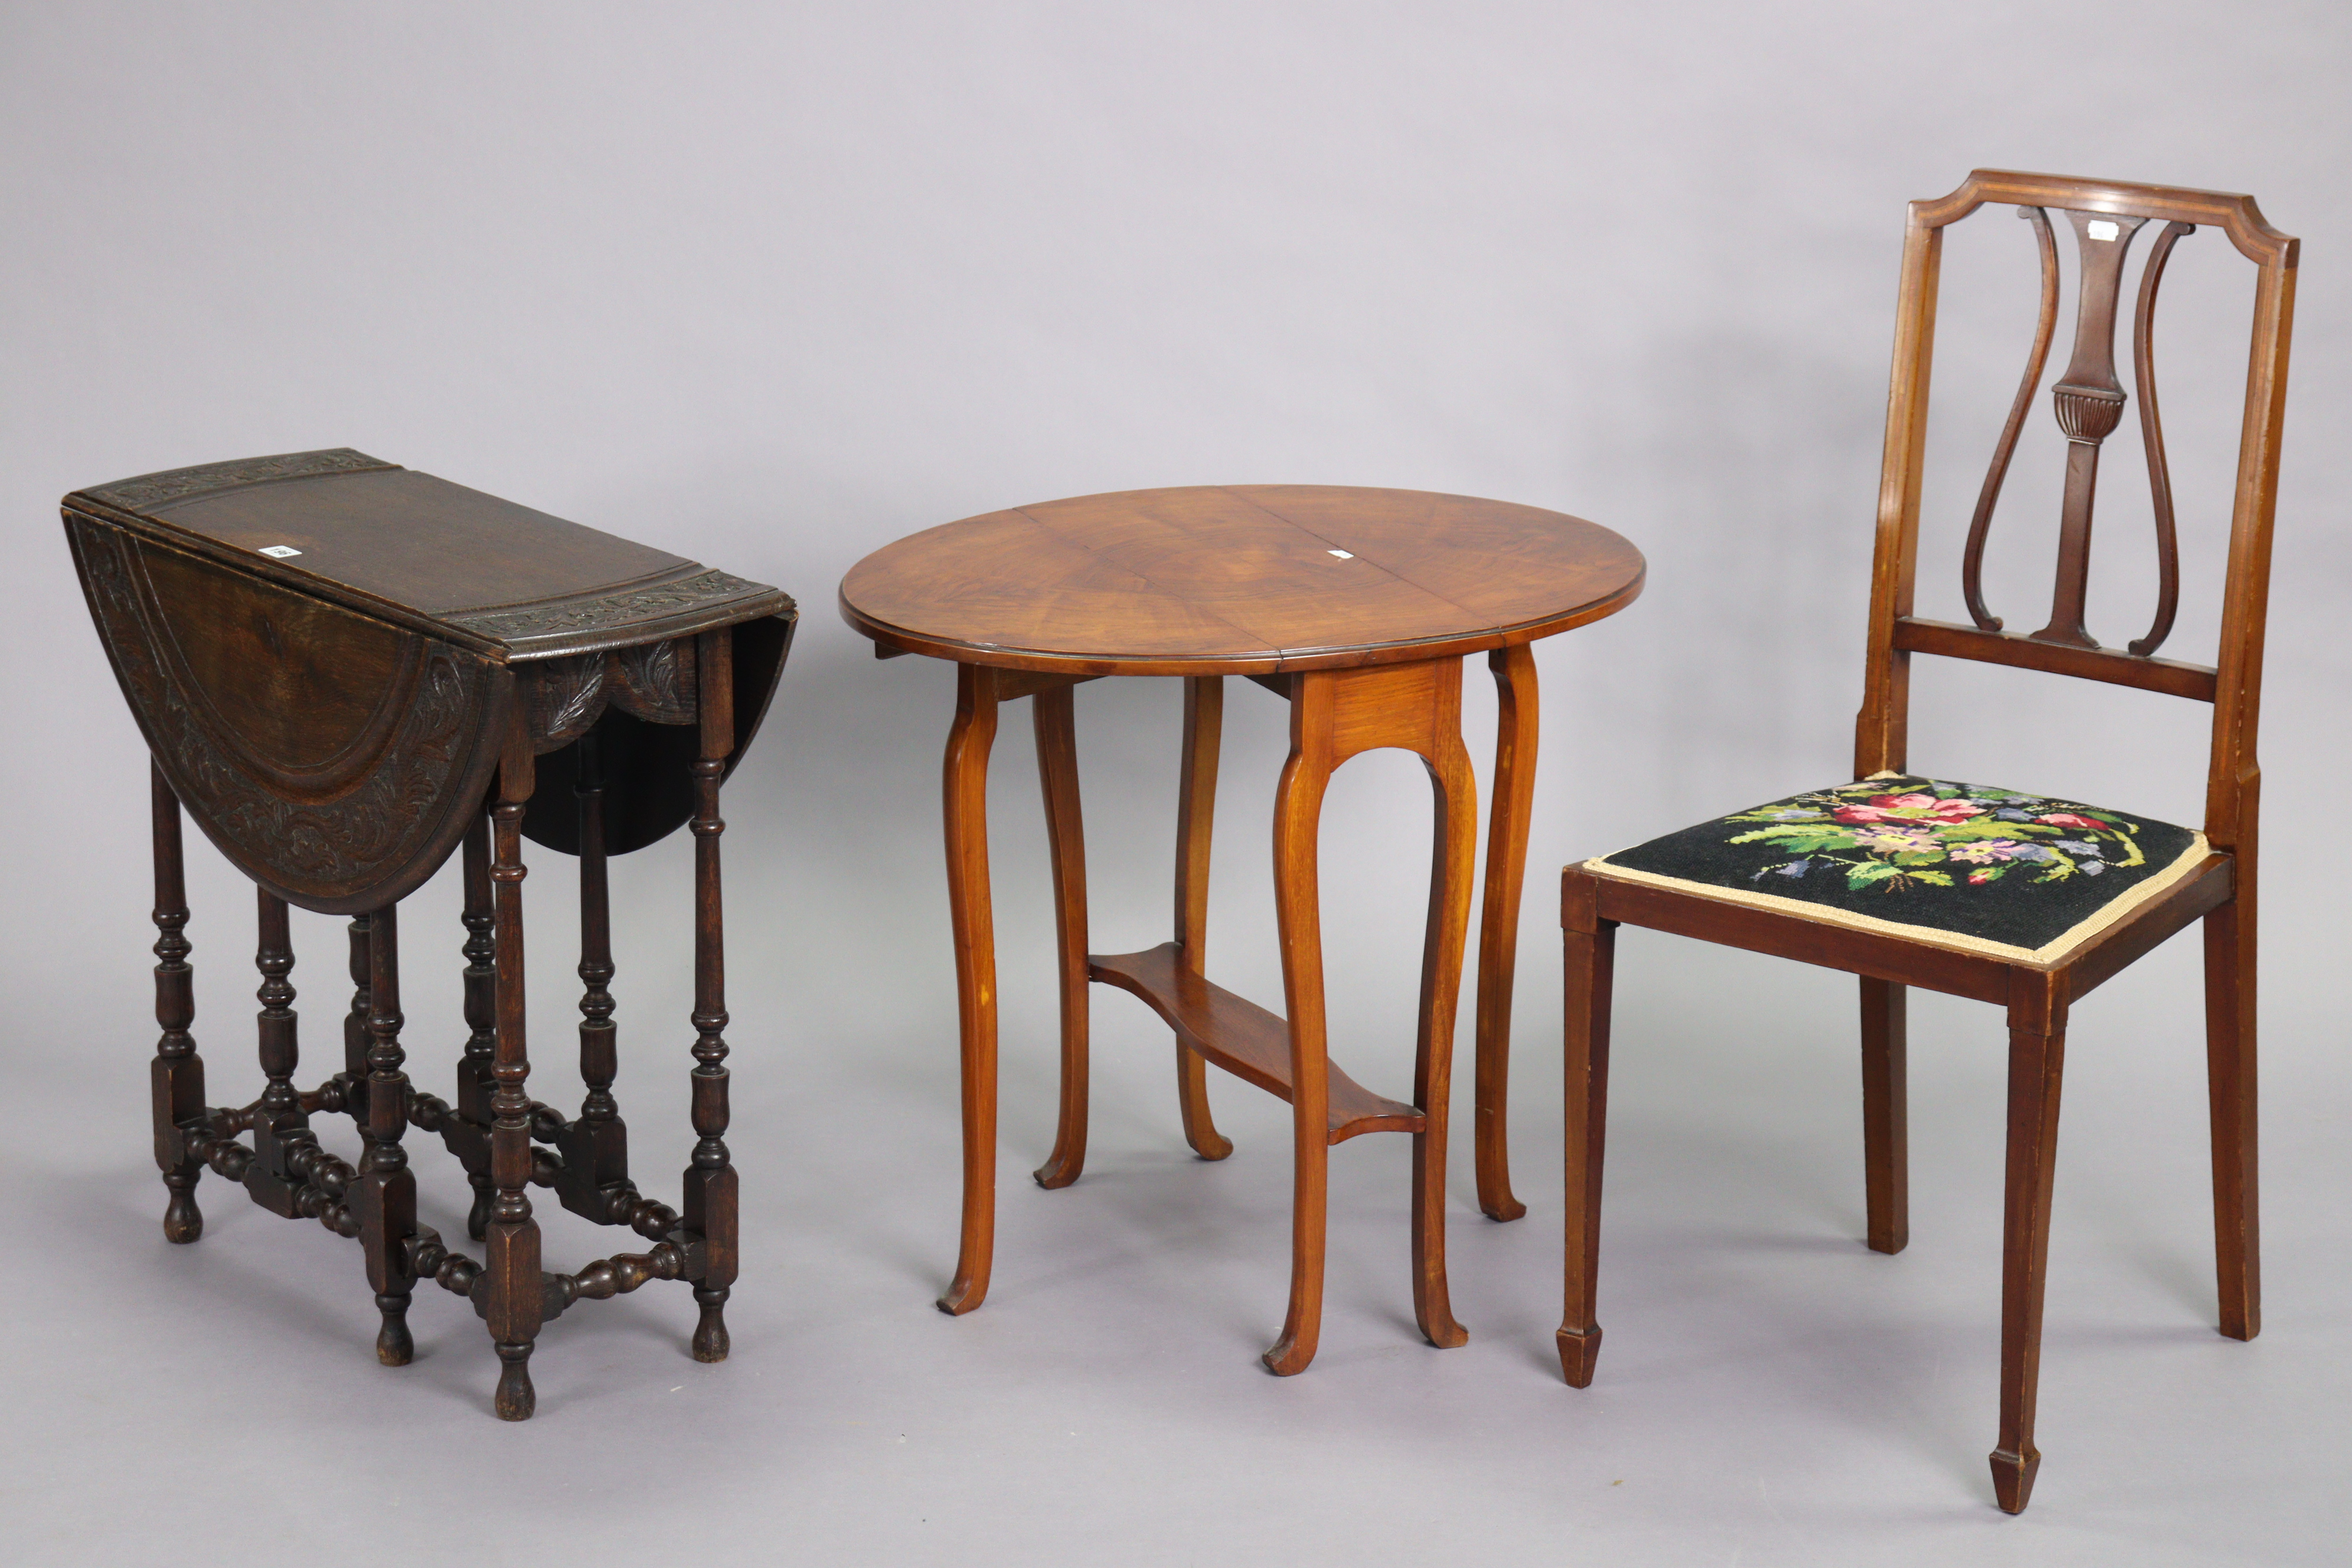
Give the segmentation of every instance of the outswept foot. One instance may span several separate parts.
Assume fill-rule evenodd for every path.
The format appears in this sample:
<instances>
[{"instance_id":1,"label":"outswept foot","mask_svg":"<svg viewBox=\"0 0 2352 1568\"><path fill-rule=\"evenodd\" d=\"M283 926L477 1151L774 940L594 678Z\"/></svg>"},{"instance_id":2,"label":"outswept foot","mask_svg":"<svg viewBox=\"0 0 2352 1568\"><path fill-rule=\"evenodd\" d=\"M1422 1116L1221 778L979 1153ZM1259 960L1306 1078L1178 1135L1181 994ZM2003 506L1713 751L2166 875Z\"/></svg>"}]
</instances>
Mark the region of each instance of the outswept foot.
<instances>
[{"instance_id":1,"label":"outswept foot","mask_svg":"<svg viewBox=\"0 0 2352 1568\"><path fill-rule=\"evenodd\" d=\"M2037 1449L2028 1448L2022 1456L1997 1449L1989 1456L1999 1506L2008 1514L2021 1513L2028 1504L2042 1457Z\"/></svg>"},{"instance_id":2,"label":"outswept foot","mask_svg":"<svg viewBox=\"0 0 2352 1568\"><path fill-rule=\"evenodd\" d=\"M714 1363L725 1361L730 1353L731 1342L723 1320L723 1309L730 1292L728 1288L712 1289L697 1287L693 1294L700 1308L699 1320L691 1342L692 1356L698 1363Z\"/></svg>"},{"instance_id":3,"label":"outswept foot","mask_svg":"<svg viewBox=\"0 0 2352 1568\"><path fill-rule=\"evenodd\" d=\"M1565 1380L1571 1387L1587 1388L1593 1378L1598 1353L1602 1339L1602 1331L1597 1327L1580 1332L1563 1329L1557 1331L1558 1349Z\"/></svg>"},{"instance_id":4,"label":"outswept foot","mask_svg":"<svg viewBox=\"0 0 2352 1568\"><path fill-rule=\"evenodd\" d=\"M498 1342L496 1349L502 1364L494 1401L495 1412L501 1420L520 1421L530 1419L535 1410L535 1390L527 1366L533 1348L532 1342Z\"/></svg>"},{"instance_id":5,"label":"outswept foot","mask_svg":"<svg viewBox=\"0 0 2352 1568\"><path fill-rule=\"evenodd\" d=\"M410 1363L414 1354L413 1339L405 1320L411 1298L404 1294L378 1294L375 1299L382 1316L382 1324L376 1344L376 1352L380 1363L386 1366L404 1366Z\"/></svg>"},{"instance_id":6,"label":"outswept foot","mask_svg":"<svg viewBox=\"0 0 2352 1568\"><path fill-rule=\"evenodd\" d=\"M1420 1325L1429 1343L1435 1348L1457 1348L1466 1343L1469 1337L1466 1329L1447 1312L1435 1315L1433 1321L1425 1321Z\"/></svg>"},{"instance_id":7,"label":"outswept foot","mask_svg":"<svg viewBox=\"0 0 2352 1568\"><path fill-rule=\"evenodd\" d=\"M1291 1376L1304 1371L1312 1362L1317 1347L1311 1336L1303 1342L1292 1332L1286 1331L1285 1335L1272 1347L1263 1353L1261 1360L1268 1371L1278 1376Z\"/></svg>"},{"instance_id":8,"label":"outswept foot","mask_svg":"<svg viewBox=\"0 0 2352 1568\"><path fill-rule=\"evenodd\" d=\"M1192 1146L1197 1157L1205 1162L1221 1161L1230 1156L1234 1149L1231 1140L1211 1128L1192 1142Z\"/></svg>"},{"instance_id":9,"label":"outswept foot","mask_svg":"<svg viewBox=\"0 0 2352 1568\"><path fill-rule=\"evenodd\" d=\"M1058 1147L1045 1163L1033 1172L1033 1177L1038 1185L1048 1190L1056 1190L1069 1186L1077 1180L1083 1170L1083 1153L1074 1158L1066 1155Z\"/></svg>"},{"instance_id":10,"label":"outswept foot","mask_svg":"<svg viewBox=\"0 0 2352 1568\"><path fill-rule=\"evenodd\" d=\"M985 1300L985 1285L976 1287L965 1275L959 1273L945 1293L934 1302L941 1312L952 1316L961 1316L974 1310Z\"/></svg>"}]
</instances>

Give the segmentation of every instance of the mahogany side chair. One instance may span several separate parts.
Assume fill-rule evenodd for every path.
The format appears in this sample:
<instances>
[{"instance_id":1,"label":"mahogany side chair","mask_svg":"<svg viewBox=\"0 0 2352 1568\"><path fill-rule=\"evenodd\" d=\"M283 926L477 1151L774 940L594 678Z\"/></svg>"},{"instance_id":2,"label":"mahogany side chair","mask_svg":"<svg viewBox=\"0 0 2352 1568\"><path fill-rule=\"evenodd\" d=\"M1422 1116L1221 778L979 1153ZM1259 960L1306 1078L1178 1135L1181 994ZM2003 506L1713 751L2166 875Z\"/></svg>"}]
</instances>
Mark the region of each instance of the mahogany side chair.
<instances>
[{"instance_id":1,"label":"mahogany side chair","mask_svg":"<svg viewBox=\"0 0 2352 1568\"><path fill-rule=\"evenodd\" d=\"M2255 747L2271 544L2298 242L2269 226L2249 196L1979 169L1946 198L1911 203L1903 262L1853 779L1714 820L1564 870L1562 914L1566 961L1566 1304L1558 1348L1569 1384L1590 1384L1602 1333L1594 1315L1614 931L1630 923L1846 971L1859 976L1868 1246L1893 1254L1906 1243L1906 987L1924 987L2004 1005L2010 1034L2000 1430L1990 1463L1999 1506L2014 1514L2026 1506L2041 1458L2032 1439L2062 1063L2070 1006L2167 937L2202 921L2221 1333L2249 1340L2259 1331L2255 1163L2255 859L2260 776ZM2210 755L2202 832L2079 802L1910 771L1906 758L1909 663L1914 653L1967 658L2138 688L2212 704ZM1944 229L1990 204L2014 205L2039 241L2040 314L2029 360L1973 511L1961 571L1971 626L1913 615L1930 367ZM2201 225L2217 228L2258 270L2216 668L2155 657L2177 615L2179 568L2151 351L2152 311L2172 247ZM2073 227L2080 260L2074 353L2052 393L2066 450L2054 595L2048 625L2029 634L2008 628L1986 608L1979 577L1988 529L2053 338L2061 289L2053 209ZM2118 426L2127 397L2115 369L2115 331L2127 251L2142 227L2152 229L2133 310L2133 370L2155 513L2159 600L2150 630L2123 649L2101 647L2083 625L2095 486L2102 440Z\"/></svg>"}]
</instances>

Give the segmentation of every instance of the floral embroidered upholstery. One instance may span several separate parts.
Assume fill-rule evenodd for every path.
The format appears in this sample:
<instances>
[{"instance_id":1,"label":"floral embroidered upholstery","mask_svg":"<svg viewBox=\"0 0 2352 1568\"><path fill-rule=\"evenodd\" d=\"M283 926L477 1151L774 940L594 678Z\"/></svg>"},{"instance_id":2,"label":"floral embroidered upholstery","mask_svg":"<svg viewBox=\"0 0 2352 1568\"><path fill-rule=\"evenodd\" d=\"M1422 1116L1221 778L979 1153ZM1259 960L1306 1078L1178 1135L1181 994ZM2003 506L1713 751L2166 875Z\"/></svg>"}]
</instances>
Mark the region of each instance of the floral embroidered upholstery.
<instances>
[{"instance_id":1,"label":"floral embroidered upholstery","mask_svg":"<svg viewBox=\"0 0 2352 1568\"><path fill-rule=\"evenodd\" d=\"M2042 795L1907 775L1885 775L1800 795L1682 830L1588 863L1594 873L1720 889L1717 896L1843 924L1901 928L1900 934L1945 944L2032 957L2062 949L2178 879L2207 853L2202 834L2167 823Z\"/></svg>"}]
</instances>

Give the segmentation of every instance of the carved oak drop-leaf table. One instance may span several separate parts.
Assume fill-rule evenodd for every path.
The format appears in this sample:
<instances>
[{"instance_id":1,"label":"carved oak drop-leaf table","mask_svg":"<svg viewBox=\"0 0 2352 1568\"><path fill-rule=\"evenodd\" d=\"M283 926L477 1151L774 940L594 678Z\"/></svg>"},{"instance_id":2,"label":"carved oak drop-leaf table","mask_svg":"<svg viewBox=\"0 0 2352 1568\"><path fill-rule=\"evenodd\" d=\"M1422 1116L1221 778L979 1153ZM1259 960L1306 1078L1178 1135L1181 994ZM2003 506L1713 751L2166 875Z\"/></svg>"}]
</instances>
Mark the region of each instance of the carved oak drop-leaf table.
<instances>
[{"instance_id":1,"label":"carved oak drop-leaf table","mask_svg":"<svg viewBox=\"0 0 2352 1568\"><path fill-rule=\"evenodd\" d=\"M541 1325L570 1306L667 1279L690 1282L700 1309L696 1359L727 1356L723 1308L737 1273L737 1177L730 1161L719 850L719 786L755 733L787 654L797 610L782 592L358 453L341 448L209 465L97 486L65 498L65 526L99 635L152 753L159 1046L152 1071L155 1155L169 1192L164 1233L183 1244L202 1233L194 1190L205 1167L242 1184L258 1205L359 1239L381 1317L378 1358L397 1366L413 1354L405 1311L420 1279L471 1300L501 1358L496 1413L522 1420L535 1405L528 1363ZM643 1195L630 1178L619 1106L605 861L683 826L695 836L696 963L691 1115L697 1141L677 1209ZM182 850L182 807L258 890L261 1097L240 1108L209 1107L197 1048ZM520 841L524 836L581 861L583 1106L576 1119L530 1098L525 1036ZM415 1089L404 1071L397 904L462 847L466 1042L452 1102ZM352 998L340 1070L312 1089L299 1089L289 905L351 920ZM438 1132L475 1188L467 1230L486 1249L478 1262L419 1223L404 1131ZM543 1272L530 1185L594 1222L628 1227L653 1245L565 1273ZM356 1165L328 1152L310 1123L321 1111L350 1114L363 1140Z\"/></svg>"}]
</instances>

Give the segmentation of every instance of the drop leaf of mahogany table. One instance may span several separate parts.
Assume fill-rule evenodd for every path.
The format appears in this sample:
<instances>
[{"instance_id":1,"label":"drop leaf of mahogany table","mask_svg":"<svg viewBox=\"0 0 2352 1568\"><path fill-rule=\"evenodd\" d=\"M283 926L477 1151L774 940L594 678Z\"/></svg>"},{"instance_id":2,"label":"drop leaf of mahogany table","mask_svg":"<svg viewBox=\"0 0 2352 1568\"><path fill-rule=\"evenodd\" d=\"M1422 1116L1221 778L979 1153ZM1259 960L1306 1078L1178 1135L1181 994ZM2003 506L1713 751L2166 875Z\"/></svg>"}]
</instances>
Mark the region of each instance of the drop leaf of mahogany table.
<instances>
[{"instance_id":1,"label":"drop leaf of mahogany table","mask_svg":"<svg viewBox=\"0 0 2352 1568\"><path fill-rule=\"evenodd\" d=\"M202 1234L194 1191L204 1168L243 1184L259 1205L360 1239L380 1319L379 1359L399 1366L413 1353L405 1312L419 1279L467 1298L486 1321L502 1364L494 1408L521 1420L536 1404L527 1366L540 1326L577 1300L607 1298L656 1279L689 1281L701 1310L692 1351L703 1362L729 1353L722 1311L737 1272L737 1177L729 1154L718 843L719 784L756 732L786 654L797 612L780 591L344 448L211 464L98 486L66 497L64 521L94 622L152 754L159 1045L152 1067L155 1156L170 1194L163 1229L178 1244ZM698 1139L677 1210L641 1194L627 1173L626 1131L610 1089L618 1069L605 860L658 839L690 826L696 859L696 972L691 1119ZM182 849L182 806L258 889L262 1097L243 1108L208 1106L197 1047ZM520 838L526 835L582 862L581 1116L569 1120L526 1092ZM463 844L466 1044L453 1104L412 1088L401 1040L397 904ZM342 1069L315 1090L299 1091L289 906L353 916ZM487 1257L468 1259L416 1220L415 1182L400 1139L407 1125L440 1134L475 1188L468 1228ZM542 1271L530 1184L597 1223L628 1226L656 1244L563 1274ZM365 1143L356 1168L324 1150L309 1121L321 1110L352 1115Z\"/></svg>"},{"instance_id":2,"label":"drop leaf of mahogany table","mask_svg":"<svg viewBox=\"0 0 2352 1568\"><path fill-rule=\"evenodd\" d=\"M1131 991L1174 1030L1179 1107L1188 1142L1205 1160L1231 1152L1211 1119L1203 1067L1212 1063L1292 1103L1294 1117L1294 1268L1286 1327L1264 1361L1278 1374L1303 1371L1315 1354L1321 1311L1328 1150L1362 1132L1412 1134L1412 1285L1418 1323L1433 1345L1464 1343L1446 1295L1443 1204L1452 1035L1469 911L1475 832L1475 780L1458 727L1463 656L1486 653L1501 700L1477 991L1475 1142L1481 1207L1499 1220L1525 1212L1509 1192L1503 1134L1513 956L1536 757L1538 707L1531 641L1614 614L1640 593L1644 563L1630 542L1591 522L1529 507L1439 493L1313 486L1245 486L1144 490L1054 501L971 518L909 536L866 557L842 584L842 613L885 657L915 652L956 662L959 701L944 763L947 855L961 1016L964 1160L961 1261L940 1308L960 1315L985 1300L992 1256L996 1124L996 989L984 813L986 767L1002 701L1032 696L1057 905L1062 1013L1062 1091L1056 1146L1035 1179L1052 1188L1077 1180L1087 1146L1089 980ZM1349 756L1388 746L1420 754L1435 785L1436 819L1412 1102L1375 1095L1328 1061L1317 867L1317 823L1328 776ZM1186 681L1172 942L1137 954L1088 955L1072 688L1103 676L1181 676ZM1204 977L1207 884L1224 677L1237 674L1290 701L1292 746L1275 805L1274 861L1286 1011L1278 1016Z\"/></svg>"}]
</instances>

